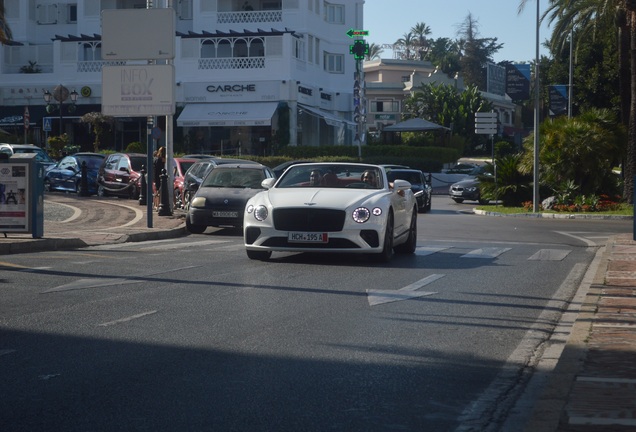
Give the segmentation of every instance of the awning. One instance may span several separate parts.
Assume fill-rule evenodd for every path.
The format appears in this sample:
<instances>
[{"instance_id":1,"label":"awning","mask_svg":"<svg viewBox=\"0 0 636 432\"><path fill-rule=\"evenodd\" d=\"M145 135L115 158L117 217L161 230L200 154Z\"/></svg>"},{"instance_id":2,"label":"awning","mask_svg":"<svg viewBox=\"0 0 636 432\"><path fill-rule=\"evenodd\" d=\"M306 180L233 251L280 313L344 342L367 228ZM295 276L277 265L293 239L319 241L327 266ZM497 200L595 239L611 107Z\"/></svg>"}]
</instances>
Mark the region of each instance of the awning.
<instances>
[{"instance_id":1,"label":"awning","mask_svg":"<svg viewBox=\"0 0 636 432\"><path fill-rule=\"evenodd\" d=\"M343 125L343 124L352 127L356 126L356 123L339 117L333 114L315 107L308 106L303 104L299 104L300 108L309 112L319 117L323 118L328 125L335 127L339 127Z\"/></svg>"},{"instance_id":2,"label":"awning","mask_svg":"<svg viewBox=\"0 0 636 432\"><path fill-rule=\"evenodd\" d=\"M278 102L256 102L240 103L211 103L189 104L186 106L177 119L177 125L181 127L220 126L270 126L272 117L278 105Z\"/></svg>"}]
</instances>

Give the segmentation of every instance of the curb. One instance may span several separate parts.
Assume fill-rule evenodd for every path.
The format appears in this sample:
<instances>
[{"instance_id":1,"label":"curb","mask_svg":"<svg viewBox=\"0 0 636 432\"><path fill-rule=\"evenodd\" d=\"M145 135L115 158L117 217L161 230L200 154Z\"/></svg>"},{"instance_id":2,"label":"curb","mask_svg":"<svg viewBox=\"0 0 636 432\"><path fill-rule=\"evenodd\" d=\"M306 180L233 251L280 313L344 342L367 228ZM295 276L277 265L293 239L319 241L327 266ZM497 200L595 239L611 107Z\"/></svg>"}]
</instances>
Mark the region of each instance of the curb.
<instances>
[{"instance_id":1,"label":"curb","mask_svg":"<svg viewBox=\"0 0 636 432\"><path fill-rule=\"evenodd\" d=\"M582 214L572 213L568 214L550 213L516 213L512 214L488 211L480 210L474 207L473 213L480 215L488 216L511 217L539 218L556 219L584 219L607 220L630 220L634 218L633 216L619 215L602 215L588 214L580 213Z\"/></svg>"}]
</instances>

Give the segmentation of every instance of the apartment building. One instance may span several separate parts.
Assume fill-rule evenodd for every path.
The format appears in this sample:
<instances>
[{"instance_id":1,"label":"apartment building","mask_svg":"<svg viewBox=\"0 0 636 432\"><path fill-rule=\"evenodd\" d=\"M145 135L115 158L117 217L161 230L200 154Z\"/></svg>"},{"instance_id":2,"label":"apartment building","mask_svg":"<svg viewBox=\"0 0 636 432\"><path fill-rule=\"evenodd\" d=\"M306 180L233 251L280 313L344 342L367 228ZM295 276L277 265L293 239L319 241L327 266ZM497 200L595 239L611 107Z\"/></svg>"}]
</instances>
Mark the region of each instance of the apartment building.
<instances>
[{"instance_id":1,"label":"apartment building","mask_svg":"<svg viewBox=\"0 0 636 432\"><path fill-rule=\"evenodd\" d=\"M42 145L49 134L67 133L76 144L82 144L91 137L88 124L79 121L83 114L101 111L103 90L102 67L131 64L135 62L105 60L102 54L102 10L113 9L173 8L175 13L175 108L174 123L175 150L193 153L239 154L269 154L278 145L352 145L356 132L353 117L353 88L356 63L349 51L348 29L363 28L363 0L5 0L5 15L14 39L0 50L0 128L16 133L27 128L28 139ZM102 143L102 148L123 149L132 141L145 142L148 136L147 118L121 116L116 118L112 142ZM159 117L158 124L165 132L165 120ZM157 140L166 138L158 133Z\"/></svg>"}]
</instances>

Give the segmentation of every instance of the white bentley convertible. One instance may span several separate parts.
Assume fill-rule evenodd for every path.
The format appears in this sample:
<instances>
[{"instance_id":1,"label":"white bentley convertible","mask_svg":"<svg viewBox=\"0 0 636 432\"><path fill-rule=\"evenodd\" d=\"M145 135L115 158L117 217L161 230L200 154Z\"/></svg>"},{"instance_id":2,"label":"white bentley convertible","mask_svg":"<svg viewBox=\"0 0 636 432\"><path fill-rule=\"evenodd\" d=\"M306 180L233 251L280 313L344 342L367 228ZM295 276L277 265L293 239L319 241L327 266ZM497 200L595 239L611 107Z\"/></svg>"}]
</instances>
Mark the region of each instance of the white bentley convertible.
<instances>
[{"instance_id":1,"label":"white bentley convertible","mask_svg":"<svg viewBox=\"0 0 636 432\"><path fill-rule=\"evenodd\" d=\"M384 167L376 165L349 163L304 163L290 166L278 179L265 179L261 185L267 189L253 196L247 203L244 215L244 240L247 254L250 259L268 260L273 251L296 252L362 253L371 254L379 261L388 262L391 258L394 250L399 253L413 253L416 247L417 235L417 204L409 182L400 179L389 184Z\"/></svg>"}]
</instances>

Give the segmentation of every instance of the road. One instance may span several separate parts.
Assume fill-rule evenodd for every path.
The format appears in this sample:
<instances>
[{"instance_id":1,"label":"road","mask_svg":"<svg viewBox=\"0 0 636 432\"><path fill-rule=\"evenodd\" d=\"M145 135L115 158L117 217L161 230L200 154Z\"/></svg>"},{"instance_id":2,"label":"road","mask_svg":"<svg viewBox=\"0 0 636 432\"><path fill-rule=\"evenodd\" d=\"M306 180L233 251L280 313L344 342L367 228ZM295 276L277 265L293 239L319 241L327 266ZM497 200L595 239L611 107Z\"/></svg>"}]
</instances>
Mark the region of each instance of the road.
<instances>
[{"instance_id":1,"label":"road","mask_svg":"<svg viewBox=\"0 0 636 432\"><path fill-rule=\"evenodd\" d=\"M599 248L611 234L632 231L632 221L559 220L486 217L469 214L470 204L457 205L445 197L434 197L432 213L419 215L418 252L413 256L396 256L389 265L379 265L361 256L294 254L275 254L269 262L251 261L246 257L241 238L236 232L210 229L205 234L170 240L100 246L79 250L5 256L0 261L0 422L6 431L121 431L440 431L497 430L527 383L526 366L532 365Z\"/></svg>"}]
</instances>

